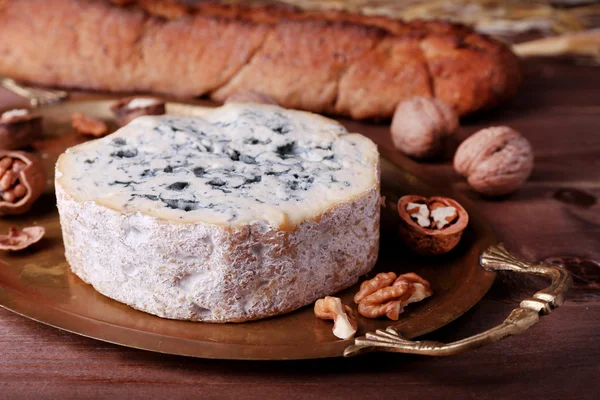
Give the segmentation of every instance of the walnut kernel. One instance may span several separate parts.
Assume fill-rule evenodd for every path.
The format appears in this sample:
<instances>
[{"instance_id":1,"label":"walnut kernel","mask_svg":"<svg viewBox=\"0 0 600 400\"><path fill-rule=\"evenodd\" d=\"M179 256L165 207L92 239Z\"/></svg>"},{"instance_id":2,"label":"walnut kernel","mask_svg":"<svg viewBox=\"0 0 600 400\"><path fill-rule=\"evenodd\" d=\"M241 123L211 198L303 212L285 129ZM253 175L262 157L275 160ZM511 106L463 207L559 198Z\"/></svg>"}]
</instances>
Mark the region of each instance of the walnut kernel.
<instances>
[{"instance_id":1,"label":"walnut kernel","mask_svg":"<svg viewBox=\"0 0 600 400\"><path fill-rule=\"evenodd\" d=\"M362 283L359 291L354 297L354 301L358 304L366 297L380 289L386 287L390 285L395 281L397 277L393 271L388 273L379 273L373 278Z\"/></svg>"},{"instance_id":2,"label":"walnut kernel","mask_svg":"<svg viewBox=\"0 0 600 400\"><path fill-rule=\"evenodd\" d=\"M358 306L358 312L363 316L369 318L377 318L385 315L392 320L398 320L399 314L403 312L405 306L412 303L420 301L432 295L432 291L428 282L413 272L401 275L397 277L393 272L389 273L380 273L373 279L363 282L359 291L354 299Z\"/></svg>"},{"instance_id":3,"label":"walnut kernel","mask_svg":"<svg viewBox=\"0 0 600 400\"><path fill-rule=\"evenodd\" d=\"M341 299L336 297L326 296L325 298L317 300L315 304L314 311L316 317L322 319L334 321L333 334L340 339L349 339L356 333L357 325L353 311L349 306L341 304Z\"/></svg>"}]
</instances>

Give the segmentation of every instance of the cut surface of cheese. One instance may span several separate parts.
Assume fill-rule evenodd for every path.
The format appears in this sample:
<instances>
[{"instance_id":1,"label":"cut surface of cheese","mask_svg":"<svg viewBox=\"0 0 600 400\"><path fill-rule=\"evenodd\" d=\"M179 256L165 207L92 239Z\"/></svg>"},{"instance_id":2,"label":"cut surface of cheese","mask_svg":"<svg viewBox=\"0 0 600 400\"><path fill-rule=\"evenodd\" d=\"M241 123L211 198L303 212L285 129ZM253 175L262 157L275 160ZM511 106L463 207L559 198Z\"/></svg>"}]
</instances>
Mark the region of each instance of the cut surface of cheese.
<instances>
[{"instance_id":1,"label":"cut surface of cheese","mask_svg":"<svg viewBox=\"0 0 600 400\"><path fill-rule=\"evenodd\" d=\"M249 106L229 105L214 111L202 119L191 117L141 117L109 137L70 149L57 165L62 174L57 180L79 201L93 201L113 209L127 213L139 212L164 219L189 223L200 221L230 226L236 226L258 220L264 220L275 225L293 225L321 213L337 202L348 200L369 190L377 180L376 164L378 155L374 144L362 135L348 133L338 123L303 112L284 111L274 106L262 106L259 111Z\"/></svg>"},{"instance_id":2,"label":"cut surface of cheese","mask_svg":"<svg viewBox=\"0 0 600 400\"><path fill-rule=\"evenodd\" d=\"M202 117L147 116L138 118L112 135L68 149L59 159L56 166L56 189L67 259L75 273L103 294L142 310L164 317L218 322L256 319L290 311L355 283L359 276L369 271L376 260L379 235L379 164L376 146L362 135L349 133L337 122L312 114L266 105L230 104L211 111Z\"/></svg>"}]
</instances>

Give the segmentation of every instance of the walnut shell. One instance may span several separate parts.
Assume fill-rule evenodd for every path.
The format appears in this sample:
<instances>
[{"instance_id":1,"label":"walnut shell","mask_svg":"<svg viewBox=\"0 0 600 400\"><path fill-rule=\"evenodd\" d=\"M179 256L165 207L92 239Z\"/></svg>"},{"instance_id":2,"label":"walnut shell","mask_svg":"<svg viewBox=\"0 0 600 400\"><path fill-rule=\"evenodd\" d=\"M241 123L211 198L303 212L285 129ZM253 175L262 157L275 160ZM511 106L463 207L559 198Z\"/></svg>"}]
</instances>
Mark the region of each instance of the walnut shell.
<instances>
[{"instance_id":1,"label":"walnut shell","mask_svg":"<svg viewBox=\"0 0 600 400\"><path fill-rule=\"evenodd\" d=\"M469 221L469 217L466 211L459 203L454 200L449 198L436 196L428 198L416 195L405 195L398 202L398 211L401 218L399 230L401 236L406 244L415 252L422 255L438 255L446 253L453 249L458 244ZM407 210L407 207L410 202L427 204L429 206L435 203L441 203L446 207L450 206L455 208L458 214L457 219L450 225L441 229L429 228L422 227L413 220Z\"/></svg>"},{"instance_id":2,"label":"walnut shell","mask_svg":"<svg viewBox=\"0 0 600 400\"><path fill-rule=\"evenodd\" d=\"M225 101L225 103L251 103L264 104L279 105L275 99L270 96L257 91L251 90L242 90L234 93L228 97Z\"/></svg>"},{"instance_id":3,"label":"walnut shell","mask_svg":"<svg viewBox=\"0 0 600 400\"><path fill-rule=\"evenodd\" d=\"M27 227L20 230L14 227L10 227L8 235L0 235L0 250L11 251L19 251L25 249L41 240L45 233L45 228L40 226L34 226L32 227Z\"/></svg>"},{"instance_id":4,"label":"walnut shell","mask_svg":"<svg viewBox=\"0 0 600 400\"><path fill-rule=\"evenodd\" d=\"M15 117L5 120L0 119L0 149L9 150L13 150L25 148L31 145L35 140L39 139L42 133L42 117L29 114L21 116Z\"/></svg>"},{"instance_id":5,"label":"walnut shell","mask_svg":"<svg viewBox=\"0 0 600 400\"><path fill-rule=\"evenodd\" d=\"M459 125L458 116L449 105L438 99L426 97L414 97L400 103L395 110L391 126L391 138L396 149L409 156L420 159L434 157L440 153L444 146L445 139L456 131Z\"/></svg>"},{"instance_id":6,"label":"walnut shell","mask_svg":"<svg viewBox=\"0 0 600 400\"><path fill-rule=\"evenodd\" d=\"M128 97L120 99L111 105L110 109L113 113L116 122L119 127L126 125L134 119L141 116L150 115L164 115L166 111L165 101L159 98L144 96L142 97ZM154 101L154 103L143 107L138 107L132 108L128 106L130 102L136 99L143 99L149 99Z\"/></svg>"},{"instance_id":7,"label":"walnut shell","mask_svg":"<svg viewBox=\"0 0 600 400\"><path fill-rule=\"evenodd\" d=\"M458 148L454 158L454 167L457 172L467 178L469 184L475 191L488 196L499 196L511 193L518 189L521 185L531 174L534 163L533 151L529 142L518 132L506 126L499 126L480 130L465 140Z\"/></svg>"},{"instance_id":8,"label":"walnut shell","mask_svg":"<svg viewBox=\"0 0 600 400\"><path fill-rule=\"evenodd\" d=\"M0 159L7 157L20 160L27 165L18 174L18 179L25 187L27 191L24 197L13 203L6 201L0 199L0 216L9 215L18 215L23 214L30 210L34 202L39 198L46 188L46 176L41 161L32 154L20 151L10 151L0 150Z\"/></svg>"}]
</instances>

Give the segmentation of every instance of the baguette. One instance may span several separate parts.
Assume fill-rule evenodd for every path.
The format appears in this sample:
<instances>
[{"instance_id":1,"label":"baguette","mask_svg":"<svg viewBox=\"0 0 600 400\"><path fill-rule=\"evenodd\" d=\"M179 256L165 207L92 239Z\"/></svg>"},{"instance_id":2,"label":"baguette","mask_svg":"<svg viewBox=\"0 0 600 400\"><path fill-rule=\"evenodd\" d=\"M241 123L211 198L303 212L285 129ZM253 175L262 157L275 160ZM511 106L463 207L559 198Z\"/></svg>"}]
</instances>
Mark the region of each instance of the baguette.
<instances>
[{"instance_id":1,"label":"baguette","mask_svg":"<svg viewBox=\"0 0 600 400\"><path fill-rule=\"evenodd\" d=\"M179 97L207 96L220 103L237 91L250 89L269 95L285 107L363 119L385 119L391 117L396 105L403 100L415 96L433 96L451 105L461 115L494 106L515 93L521 80L519 59L503 44L462 26L438 21L401 22L383 17L373 17L334 11L301 11L291 8L264 5L253 7L196 1L152 0L0 0L0 74L35 84L119 92L154 92Z\"/></svg>"}]
</instances>

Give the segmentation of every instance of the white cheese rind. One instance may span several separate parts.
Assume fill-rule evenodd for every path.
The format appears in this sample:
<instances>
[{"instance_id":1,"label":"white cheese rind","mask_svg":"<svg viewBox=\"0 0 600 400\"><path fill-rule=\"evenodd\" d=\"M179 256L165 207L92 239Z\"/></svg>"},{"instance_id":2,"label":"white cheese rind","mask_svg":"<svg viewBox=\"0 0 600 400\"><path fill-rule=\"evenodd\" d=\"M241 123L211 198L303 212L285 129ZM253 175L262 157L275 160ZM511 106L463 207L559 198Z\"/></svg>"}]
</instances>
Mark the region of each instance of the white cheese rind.
<instances>
[{"instance_id":1,"label":"white cheese rind","mask_svg":"<svg viewBox=\"0 0 600 400\"><path fill-rule=\"evenodd\" d=\"M177 224L140 214L123 214L92 202L77 202L58 184L56 190L67 260L74 273L101 293L137 309L166 318L214 322L237 322L267 317L291 311L355 284L361 275L369 273L378 257L380 192L376 188L352 201L335 207L318 221L307 221L290 233L258 223L231 230L218 225L202 223Z\"/></svg>"},{"instance_id":2,"label":"white cheese rind","mask_svg":"<svg viewBox=\"0 0 600 400\"><path fill-rule=\"evenodd\" d=\"M74 148L57 163L56 192L67 259L74 273L95 287L100 293L138 309L166 318L214 322L242 321L267 317L291 311L350 286L374 266L378 253L380 204L378 159L369 164L374 147L371 142L356 135L346 135L357 137L357 144L352 146L358 154L358 164L363 163L362 176L370 178L356 184L365 185L363 190L346 190L343 195L328 196L326 187L317 185L316 193L308 192L310 198L320 196L331 199L311 207L304 205L302 199L293 202L300 211L294 214L292 207L283 212L289 213L287 224L282 224L268 212L260 219L254 213L232 221L215 220L210 214L197 214L182 223L180 216L190 212L175 210L177 214L163 214L130 208L119 208L117 203L108 205L94 199L95 193L78 191L70 169L79 165L70 157L80 149ZM308 114L304 118L314 118L315 122L328 121ZM264 106L247 106L261 111Z\"/></svg>"}]
</instances>

